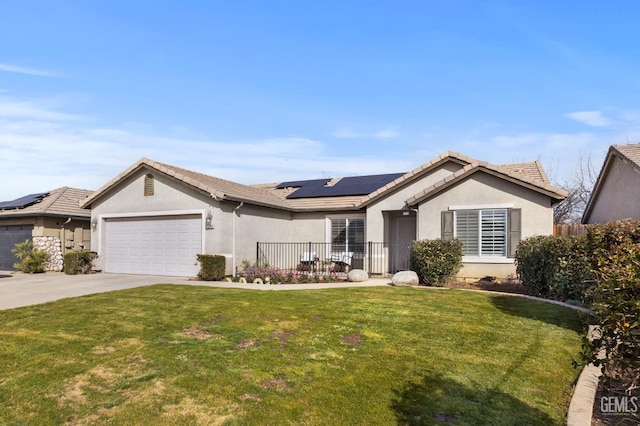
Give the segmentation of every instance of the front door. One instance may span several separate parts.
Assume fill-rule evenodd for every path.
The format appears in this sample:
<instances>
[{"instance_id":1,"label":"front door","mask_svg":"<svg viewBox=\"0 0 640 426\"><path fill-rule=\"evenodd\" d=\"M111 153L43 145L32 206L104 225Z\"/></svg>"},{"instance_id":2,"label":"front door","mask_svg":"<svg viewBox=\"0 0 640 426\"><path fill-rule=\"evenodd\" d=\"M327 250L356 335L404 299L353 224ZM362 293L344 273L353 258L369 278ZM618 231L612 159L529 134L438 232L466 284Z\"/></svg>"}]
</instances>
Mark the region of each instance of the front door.
<instances>
[{"instance_id":1,"label":"front door","mask_svg":"<svg viewBox=\"0 0 640 426\"><path fill-rule=\"evenodd\" d=\"M416 214L412 211L394 212L390 217L389 226L390 224L390 251L391 257L390 272L394 273L403 270L408 270L410 267L410 248L412 243L416 238Z\"/></svg>"}]
</instances>

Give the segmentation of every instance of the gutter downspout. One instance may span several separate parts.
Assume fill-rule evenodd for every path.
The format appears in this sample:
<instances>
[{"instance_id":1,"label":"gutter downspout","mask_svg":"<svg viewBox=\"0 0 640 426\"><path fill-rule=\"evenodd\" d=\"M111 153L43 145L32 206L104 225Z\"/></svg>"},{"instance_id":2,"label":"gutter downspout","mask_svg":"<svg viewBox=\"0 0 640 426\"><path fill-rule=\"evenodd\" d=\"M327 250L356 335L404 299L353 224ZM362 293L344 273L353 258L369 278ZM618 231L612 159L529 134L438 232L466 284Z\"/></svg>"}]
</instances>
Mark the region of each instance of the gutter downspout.
<instances>
[{"instance_id":1,"label":"gutter downspout","mask_svg":"<svg viewBox=\"0 0 640 426\"><path fill-rule=\"evenodd\" d=\"M243 207L244 202L240 202L238 206L233 209L232 214L232 274L235 276L237 272L236 267L237 269L236 250L236 213L239 209Z\"/></svg>"},{"instance_id":2,"label":"gutter downspout","mask_svg":"<svg viewBox=\"0 0 640 426\"><path fill-rule=\"evenodd\" d=\"M63 256L63 258L67 251L65 237L66 237L66 233L65 226L71 222L73 219L69 217L61 226L61 251Z\"/></svg>"}]
</instances>

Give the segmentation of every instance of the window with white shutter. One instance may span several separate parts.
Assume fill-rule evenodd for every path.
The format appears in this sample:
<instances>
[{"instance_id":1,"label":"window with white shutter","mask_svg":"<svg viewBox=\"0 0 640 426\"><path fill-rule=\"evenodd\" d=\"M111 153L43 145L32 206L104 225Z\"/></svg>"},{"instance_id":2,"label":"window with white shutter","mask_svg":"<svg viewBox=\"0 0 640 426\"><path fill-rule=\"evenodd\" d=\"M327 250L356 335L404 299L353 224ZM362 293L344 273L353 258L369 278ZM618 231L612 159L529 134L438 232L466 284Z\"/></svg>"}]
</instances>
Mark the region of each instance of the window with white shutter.
<instances>
[{"instance_id":1,"label":"window with white shutter","mask_svg":"<svg viewBox=\"0 0 640 426\"><path fill-rule=\"evenodd\" d=\"M455 211L455 237L461 240L463 244L463 253L465 256L482 257L507 257L507 209L482 209L480 210L459 210Z\"/></svg>"}]
</instances>

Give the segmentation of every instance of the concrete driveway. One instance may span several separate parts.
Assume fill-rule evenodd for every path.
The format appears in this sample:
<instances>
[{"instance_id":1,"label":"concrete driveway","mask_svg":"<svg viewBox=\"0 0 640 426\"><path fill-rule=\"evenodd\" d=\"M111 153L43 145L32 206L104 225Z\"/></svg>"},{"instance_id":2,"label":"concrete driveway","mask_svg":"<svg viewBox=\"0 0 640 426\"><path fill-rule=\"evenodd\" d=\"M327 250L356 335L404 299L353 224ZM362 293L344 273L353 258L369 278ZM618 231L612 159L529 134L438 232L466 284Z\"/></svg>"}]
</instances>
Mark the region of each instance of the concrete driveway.
<instances>
[{"instance_id":1,"label":"concrete driveway","mask_svg":"<svg viewBox=\"0 0 640 426\"><path fill-rule=\"evenodd\" d=\"M388 285L390 279L373 279L360 283L295 284L289 285L259 285L224 282L206 282L188 278L160 276L117 274L102 273L86 275L67 275L63 273L51 272L40 274L25 274L18 272L0 272L0 309L8 309L38 304L66 298L164 283L165 284L175 284L260 290L296 290L330 288L381 286Z\"/></svg>"}]
</instances>

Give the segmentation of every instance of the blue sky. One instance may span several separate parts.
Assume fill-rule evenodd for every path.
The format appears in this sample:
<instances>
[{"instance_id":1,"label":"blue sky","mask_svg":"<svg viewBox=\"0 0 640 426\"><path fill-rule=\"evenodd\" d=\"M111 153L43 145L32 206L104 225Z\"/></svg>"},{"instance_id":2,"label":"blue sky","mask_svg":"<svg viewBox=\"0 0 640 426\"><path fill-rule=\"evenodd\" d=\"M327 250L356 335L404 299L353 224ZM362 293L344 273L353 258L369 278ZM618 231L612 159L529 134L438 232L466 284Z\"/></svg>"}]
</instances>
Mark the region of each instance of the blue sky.
<instances>
[{"instance_id":1,"label":"blue sky","mask_svg":"<svg viewBox=\"0 0 640 426\"><path fill-rule=\"evenodd\" d=\"M590 157L598 170L609 144L640 143L640 25L640 4L636 1L407 1L118 1L23 1L3 2L0 28L0 201L64 186L97 189L139 159L145 157L243 183L255 183L407 171L448 150L497 164L540 159L555 180L562 182L576 169L579 157Z\"/></svg>"}]
</instances>

